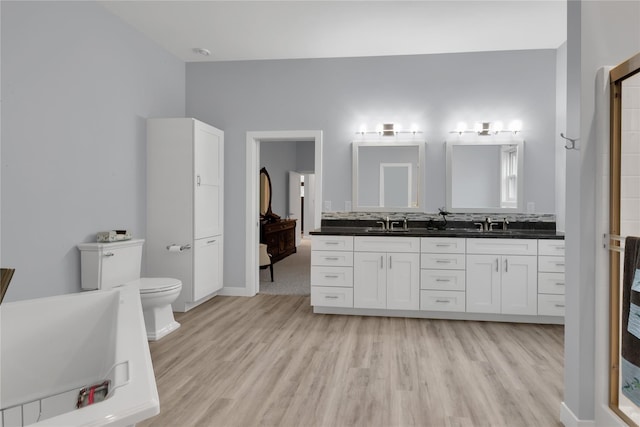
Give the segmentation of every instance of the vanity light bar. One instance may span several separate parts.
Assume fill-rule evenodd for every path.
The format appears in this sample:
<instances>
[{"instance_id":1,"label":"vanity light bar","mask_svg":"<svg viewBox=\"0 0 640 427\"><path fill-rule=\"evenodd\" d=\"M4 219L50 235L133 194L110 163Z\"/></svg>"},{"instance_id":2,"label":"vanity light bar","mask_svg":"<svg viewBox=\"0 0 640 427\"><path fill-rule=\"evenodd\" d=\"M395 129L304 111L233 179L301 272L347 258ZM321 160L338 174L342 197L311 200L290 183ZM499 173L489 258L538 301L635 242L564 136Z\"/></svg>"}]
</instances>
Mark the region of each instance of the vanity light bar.
<instances>
[{"instance_id":1,"label":"vanity light bar","mask_svg":"<svg viewBox=\"0 0 640 427\"><path fill-rule=\"evenodd\" d=\"M464 133L474 133L481 136L494 135L501 133L511 133L516 134L522 130L522 122L519 120L515 120L510 123L508 130L503 129L503 123L499 121L493 123L491 122L476 122L473 130L468 130L465 122L459 122L456 126L455 130L449 132L452 133L458 133L460 136Z\"/></svg>"},{"instance_id":2,"label":"vanity light bar","mask_svg":"<svg viewBox=\"0 0 640 427\"><path fill-rule=\"evenodd\" d=\"M395 136L399 134L412 134L414 135L424 133L418 130L417 125L412 125L411 130L401 130L401 125L392 123L386 123L384 124L377 124L375 131L367 131L366 125L362 125L359 131L355 133L358 135L364 135L371 134L369 135L388 136Z\"/></svg>"}]
</instances>

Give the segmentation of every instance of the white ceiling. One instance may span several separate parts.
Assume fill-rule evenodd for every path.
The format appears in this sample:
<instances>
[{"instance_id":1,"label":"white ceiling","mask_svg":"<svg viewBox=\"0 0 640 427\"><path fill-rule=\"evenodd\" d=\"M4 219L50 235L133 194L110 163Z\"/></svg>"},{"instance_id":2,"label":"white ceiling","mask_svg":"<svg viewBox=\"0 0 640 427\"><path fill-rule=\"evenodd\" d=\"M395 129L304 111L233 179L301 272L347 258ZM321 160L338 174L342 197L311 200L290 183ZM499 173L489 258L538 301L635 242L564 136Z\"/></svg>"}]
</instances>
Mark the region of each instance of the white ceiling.
<instances>
[{"instance_id":1,"label":"white ceiling","mask_svg":"<svg viewBox=\"0 0 640 427\"><path fill-rule=\"evenodd\" d=\"M403 55L502 50L541 49L555 49L566 40L566 0L506 0L492 1L476 0L420 1L212 1L157 1L135 0L121 1L99 1L106 8L184 61L215 61ZM194 48L205 48L211 51L211 56L205 57L192 52Z\"/></svg>"}]
</instances>

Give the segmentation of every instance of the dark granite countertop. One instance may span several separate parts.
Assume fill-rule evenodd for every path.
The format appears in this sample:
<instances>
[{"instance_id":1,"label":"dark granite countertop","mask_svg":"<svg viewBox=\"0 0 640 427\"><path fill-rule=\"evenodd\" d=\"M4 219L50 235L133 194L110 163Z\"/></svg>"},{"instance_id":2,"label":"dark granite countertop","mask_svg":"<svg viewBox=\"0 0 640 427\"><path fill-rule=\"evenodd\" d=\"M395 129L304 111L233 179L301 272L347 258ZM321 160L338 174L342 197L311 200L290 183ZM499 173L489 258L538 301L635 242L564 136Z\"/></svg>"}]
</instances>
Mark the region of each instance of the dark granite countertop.
<instances>
[{"instance_id":1,"label":"dark granite countertop","mask_svg":"<svg viewBox=\"0 0 640 427\"><path fill-rule=\"evenodd\" d=\"M522 224L513 224L521 226L503 230L481 231L468 224L451 224L447 228L438 223L439 227L433 227L429 224L409 224L408 230L399 229L395 231L385 231L380 229L380 225L366 222L359 223L352 221L343 224L332 221L330 225L323 222L322 227L311 232L312 235L357 236L394 236L417 237L454 237L500 239L564 239L564 233L555 231L555 222L552 228L545 224L534 223Z\"/></svg>"}]
</instances>

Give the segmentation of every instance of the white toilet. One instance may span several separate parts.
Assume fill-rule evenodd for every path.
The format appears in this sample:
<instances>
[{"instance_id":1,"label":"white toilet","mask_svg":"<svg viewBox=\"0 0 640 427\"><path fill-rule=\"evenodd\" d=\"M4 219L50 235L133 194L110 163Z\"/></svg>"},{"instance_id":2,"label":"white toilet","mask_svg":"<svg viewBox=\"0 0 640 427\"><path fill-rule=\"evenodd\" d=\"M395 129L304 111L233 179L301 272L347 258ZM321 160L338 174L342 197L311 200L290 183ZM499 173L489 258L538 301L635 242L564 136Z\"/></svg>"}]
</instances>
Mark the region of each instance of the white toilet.
<instances>
[{"instance_id":1,"label":"white toilet","mask_svg":"<svg viewBox=\"0 0 640 427\"><path fill-rule=\"evenodd\" d=\"M83 243L78 245L81 255L81 285L83 290L110 289L117 286L134 284L139 286L142 306L148 340L153 341L158 340L181 326L174 319L171 304L181 292L182 284L180 280L173 278L140 278L143 239L133 239L131 240L108 243Z\"/></svg>"}]
</instances>

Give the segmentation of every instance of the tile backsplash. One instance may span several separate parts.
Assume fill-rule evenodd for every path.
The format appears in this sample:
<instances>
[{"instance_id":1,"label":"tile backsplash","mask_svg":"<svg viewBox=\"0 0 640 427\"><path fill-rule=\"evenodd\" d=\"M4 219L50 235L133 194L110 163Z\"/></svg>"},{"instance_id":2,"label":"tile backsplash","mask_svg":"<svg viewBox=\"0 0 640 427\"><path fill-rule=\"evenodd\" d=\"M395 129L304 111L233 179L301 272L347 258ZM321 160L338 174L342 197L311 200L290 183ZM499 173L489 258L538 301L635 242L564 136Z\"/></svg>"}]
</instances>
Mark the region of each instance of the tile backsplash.
<instances>
[{"instance_id":1,"label":"tile backsplash","mask_svg":"<svg viewBox=\"0 0 640 427\"><path fill-rule=\"evenodd\" d=\"M379 220L380 218L388 216L393 219L406 217L410 221L419 221L440 220L443 218L437 213L409 212L322 212L322 220ZM505 218L511 222L551 222L555 223L556 219L555 214L550 214L506 213L453 213L446 216L448 221L470 222L477 221L481 221L488 217L498 220Z\"/></svg>"}]
</instances>

